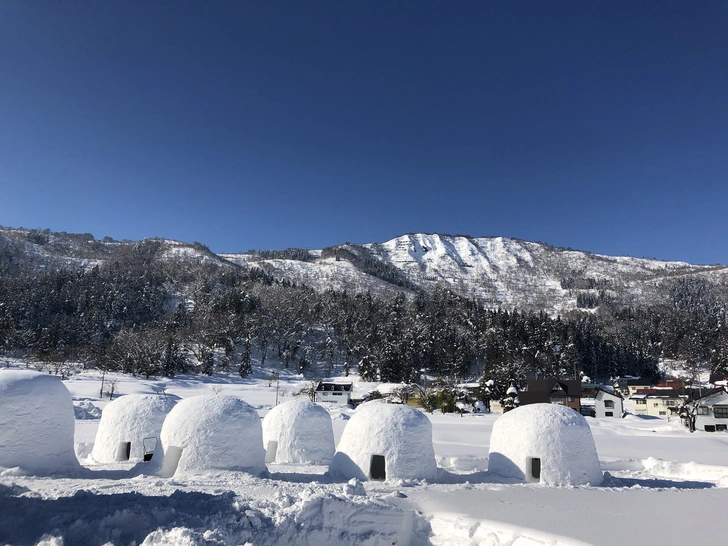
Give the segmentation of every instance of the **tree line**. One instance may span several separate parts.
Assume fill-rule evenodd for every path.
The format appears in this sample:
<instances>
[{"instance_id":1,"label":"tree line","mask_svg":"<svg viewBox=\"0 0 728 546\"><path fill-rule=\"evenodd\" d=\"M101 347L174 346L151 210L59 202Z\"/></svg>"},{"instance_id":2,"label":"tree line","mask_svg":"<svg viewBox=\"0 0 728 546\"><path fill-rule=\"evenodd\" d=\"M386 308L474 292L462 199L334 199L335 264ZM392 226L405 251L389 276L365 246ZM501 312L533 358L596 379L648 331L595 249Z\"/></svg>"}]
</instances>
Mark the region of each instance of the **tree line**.
<instances>
[{"instance_id":1,"label":"tree line","mask_svg":"<svg viewBox=\"0 0 728 546\"><path fill-rule=\"evenodd\" d=\"M657 377L659 358L679 359L717 371L728 371L728 336L725 289L695 277L666 280L664 304L641 308L615 308L605 304L591 311L577 311L556 317L540 312L485 308L482 304L442 288L431 292L405 292L387 297L332 291L319 292L283 281L277 282L258 268L244 268L207 261L162 258L163 242L151 240L120 246L107 260L85 270L56 267L45 272L16 265L4 268L0 277L0 352L22 354L41 362L82 362L85 366L146 376L233 371L244 377L255 367L273 364L317 375L345 374L356 370L366 380L415 383L428 376L455 381L484 378L502 385L521 385L528 379L590 376L594 381L624 375Z\"/></svg>"}]
</instances>

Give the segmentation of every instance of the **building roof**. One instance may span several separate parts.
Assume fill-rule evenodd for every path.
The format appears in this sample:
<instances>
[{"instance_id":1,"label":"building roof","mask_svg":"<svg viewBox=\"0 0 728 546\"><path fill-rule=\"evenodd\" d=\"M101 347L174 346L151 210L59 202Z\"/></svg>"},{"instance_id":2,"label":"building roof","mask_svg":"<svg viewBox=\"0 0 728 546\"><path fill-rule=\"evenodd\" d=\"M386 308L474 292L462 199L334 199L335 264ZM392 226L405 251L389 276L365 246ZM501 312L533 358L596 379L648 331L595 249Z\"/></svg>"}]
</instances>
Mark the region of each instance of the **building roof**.
<instances>
[{"instance_id":1,"label":"building roof","mask_svg":"<svg viewBox=\"0 0 728 546\"><path fill-rule=\"evenodd\" d=\"M699 394L697 397L693 398L693 400L702 400L720 393L724 393L728 392L725 388L721 387L715 387L717 388L708 389Z\"/></svg>"},{"instance_id":2,"label":"building roof","mask_svg":"<svg viewBox=\"0 0 728 546\"><path fill-rule=\"evenodd\" d=\"M638 378L636 379L626 379L626 384L629 386L633 386L652 385L652 383L651 379L645 378Z\"/></svg>"},{"instance_id":3,"label":"building roof","mask_svg":"<svg viewBox=\"0 0 728 546\"><path fill-rule=\"evenodd\" d=\"M582 396L582 386L580 381L576 380L546 379L548 380L528 380L527 385L526 392L540 392L550 394L556 389L564 391L564 395L571 396Z\"/></svg>"},{"instance_id":4,"label":"building roof","mask_svg":"<svg viewBox=\"0 0 728 546\"><path fill-rule=\"evenodd\" d=\"M709 383L714 384L719 381L723 381L728 380L728 375L723 373L711 373L709 376Z\"/></svg>"},{"instance_id":5,"label":"building roof","mask_svg":"<svg viewBox=\"0 0 728 546\"><path fill-rule=\"evenodd\" d=\"M340 391L351 392L353 385L353 383L344 383L330 382L326 382L320 381L316 388L316 391Z\"/></svg>"}]
</instances>

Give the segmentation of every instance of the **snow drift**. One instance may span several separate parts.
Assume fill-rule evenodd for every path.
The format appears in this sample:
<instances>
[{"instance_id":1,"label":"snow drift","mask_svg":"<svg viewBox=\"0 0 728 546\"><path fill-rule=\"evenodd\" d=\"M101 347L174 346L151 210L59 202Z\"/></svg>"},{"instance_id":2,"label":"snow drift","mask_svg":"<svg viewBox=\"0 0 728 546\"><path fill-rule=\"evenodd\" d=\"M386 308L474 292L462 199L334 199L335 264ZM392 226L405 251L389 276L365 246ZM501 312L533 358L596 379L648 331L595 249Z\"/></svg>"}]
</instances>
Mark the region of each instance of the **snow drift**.
<instances>
[{"instance_id":1,"label":"snow drift","mask_svg":"<svg viewBox=\"0 0 728 546\"><path fill-rule=\"evenodd\" d=\"M263 446L261 421L255 409L239 398L232 396L194 396L179 402L166 417L160 435L161 447L161 475L171 476L178 472L201 472L215 470L242 470L255 474L260 474L266 470Z\"/></svg>"},{"instance_id":2,"label":"snow drift","mask_svg":"<svg viewBox=\"0 0 728 546\"><path fill-rule=\"evenodd\" d=\"M335 444L331 416L325 408L304 398L283 403L273 408L264 418L262 424L264 445L271 455L266 462L291 463L330 464L335 450ZM272 447L271 442L277 443Z\"/></svg>"},{"instance_id":3,"label":"snow drift","mask_svg":"<svg viewBox=\"0 0 728 546\"><path fill-rule=\"evenodd\" d=\"M572 409L556 404L533 404L519 407L504 414L494 423L490 439L489 472L508 478L559 486L588 484L597 485L603 481L599 460L590 428L584 417Z\"/></svg>"},{"instance_id":4,"label":"snow drift","mask_svg":"<svg viewBox=\"0 0 728 546\"><path fill-rule=\"evenodd\" d=\"M428 418L420 411L409 406L378 403L368 403L359 407L344 429L338 448L331 465L331 471L342 475L348 479L357 478L361 480L374 479L435 479L437 472L432 437L432 426Z\"/></svg>"},{"instance_id":5,"label":"snow drift","mask_svg":"<svg viewBox=\"0 0 728 546\"><path fill-rule=\"evenodd\" d=\"M68 390L58 377L27 370L2 370L0 374L0 466L8 468L19 467L24 471L37 474L50 474L59 471L81 468L74 452L74 436L75 424L72 398Z\"/></svg>"},{"instance_id":6,"label":"snow drift","mask_svg":"<svg viewBox=\"0 0 728 546\"><path fill-rule=\"evenodd\" d=\"M102 463L110 463L118 461L131 460L139 461L144 459L145 453L154 452L165 418L176 403L175 397L144 394L131 394L117 398L104 407L91 456L96 461Z\"/></svg>"}]
</instances>

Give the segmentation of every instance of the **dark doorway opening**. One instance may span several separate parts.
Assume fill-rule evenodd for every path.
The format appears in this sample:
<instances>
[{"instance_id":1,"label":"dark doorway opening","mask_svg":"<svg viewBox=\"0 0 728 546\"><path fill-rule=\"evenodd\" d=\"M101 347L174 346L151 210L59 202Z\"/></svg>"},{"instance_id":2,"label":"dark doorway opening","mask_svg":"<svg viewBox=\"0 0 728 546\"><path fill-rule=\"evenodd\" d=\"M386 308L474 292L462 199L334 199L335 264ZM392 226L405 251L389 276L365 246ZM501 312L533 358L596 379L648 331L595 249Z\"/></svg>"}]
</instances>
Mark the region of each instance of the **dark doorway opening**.
<instances>
[{"instance_id":1,"label":"dark doorway opening","mask_svg":"<svg viewBox=\"0 0 728 546\"><path fill-rule=\"evenodd\" d=\"M117 456L117 460L122 461L127 461L130 459L131 449L131 442L121 442L118 451Z\"/></svg>"},{"instance_id":2,"label":"dark doorway opening","mask_svg":"<svg viewBox=\"0 0 728 546\"><path fill-rule=\"evenodd\" d=\"M541 458L531 458L531 474L534 479L540 480L541 472Z\"/></svg>"},{"instance_id":3,"label":"dark doorway opening","mask_svg":"<svg viewBox=\"0 0 728 546\"><path fill-rule=\"evenodd\" d=\"M383 481L386 480L386 468L385 457L382 455L372 455L371 459L370 468L370 478L373 480Z\"/></svg>"}]
</instances>

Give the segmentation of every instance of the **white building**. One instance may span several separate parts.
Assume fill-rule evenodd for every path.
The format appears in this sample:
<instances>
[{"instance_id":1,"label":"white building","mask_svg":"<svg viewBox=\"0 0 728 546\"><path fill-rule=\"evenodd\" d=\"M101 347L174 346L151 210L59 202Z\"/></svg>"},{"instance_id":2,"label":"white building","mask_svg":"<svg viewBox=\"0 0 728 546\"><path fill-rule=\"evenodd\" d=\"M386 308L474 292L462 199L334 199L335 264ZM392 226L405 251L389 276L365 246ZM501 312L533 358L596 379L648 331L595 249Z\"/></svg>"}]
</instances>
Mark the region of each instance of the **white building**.
<instances>
[{"instance_id":1,"label":"white building","mask_svg":"<svg viewBox=\"0 0 728 546\"><path fill-rule=\"evenodd\" d=\"M494 424L491 435L488 471L493 474L522 481L561 486L586 484L597 485L604 480L591 431L584 417L571 408L556 404L539 403L519 407L499 417Z\"/></svg>"},{"instance_id":2,"label":"white building","mask_svg":"<svg viewBox=\"0 0 728 546\"><path fill-rule=\"evenodd\" d=\"M300 398L280 404L272 409L265 417L262 422L264 446L266 450L266 463L304 463L328 465L332 460L335 450L335 444L331 416L325 408L305 398Z\"/></svg>"},{"instance_id":3,"label":"white building","mask_svg":"<svg viewBox=\"0 0 728 546\"><path fill-rule=\"evenodd\" d=\"M362 480L429 479L437 478L437 468L432 441L432 426L430 421L421 411L409 406L376 402L370 402L360 406L346 425L330 468L332 473L342 475L347 479L356 478Z\"/></svg>"},{"instance_id":4,"label":"white building","mask_svg":"<svg viewBox=\"0 0 728 546\"><path fill-rule=\"evenodd\" d=\"M161 430L160 439L162 454L160 474L169 478L179 472L196 473L219 470L240 470L259 475L266 470L261 421L255 409L242 400L233 396L212 395L192 397L181 401L168 413ZM156 455L153 460L159 461Z\"/></svg>"},{"instance_id":5,"label":"white building","mask_svg":"<svg viewBox=\"0 0 728 546\"><path fill-rule=\"evenodd\" d=\"M317 385L315 393L315 401L318 403L345 405L351 404L351 392L353 383L322 382Z\"/></svg>"},{"instance_id":6,"label":"white building","mask_svg":"<svg viewBox=\"0 0 728 546\"><path fill-rule=\"evenodd\" d=\"M724 388L718 388L710 391L703 395L697 402L697 406L695 426L696 430L702 430L708 432L728 431L728 394Z\"/></svg>"},{"instance_id":7,"label":"white building","mask_svg":"<svg viewBox=\"0 0 728 546\"><path fill-rule=\"evenodd\" d=\"M98 463L109 463L130 460L134 461L151 460L154 453L165 418L177 402L177 397L160 395L138 394L130 394L118 398L109 403L103 410L91 456Z\"/></svg>"},{"instance_id":8,"label":"white building","mask_svg":"<svg viewBox=\"0 0 728 546\"><path fill-rule=\"evenodd\" d=\"M79 469L80 465L74 453L74 440L75 422L72 398L68 390L58 377L27 370L0 370L0 467L9 468L19 467L25 472L37 474L49 474Z\"/></svg>"},{"instance_id":9,"label":"white building","mask_svg":"<svg viewBox=\"0 0 728 546\"><path fill-rule=\"evenodd\" d=\"M621 418L624 413L623 399L620 395L612 393L602 389L597 389L594 397L596 418L604 418L608 417Z\"/></svg>"}]
</instances>

